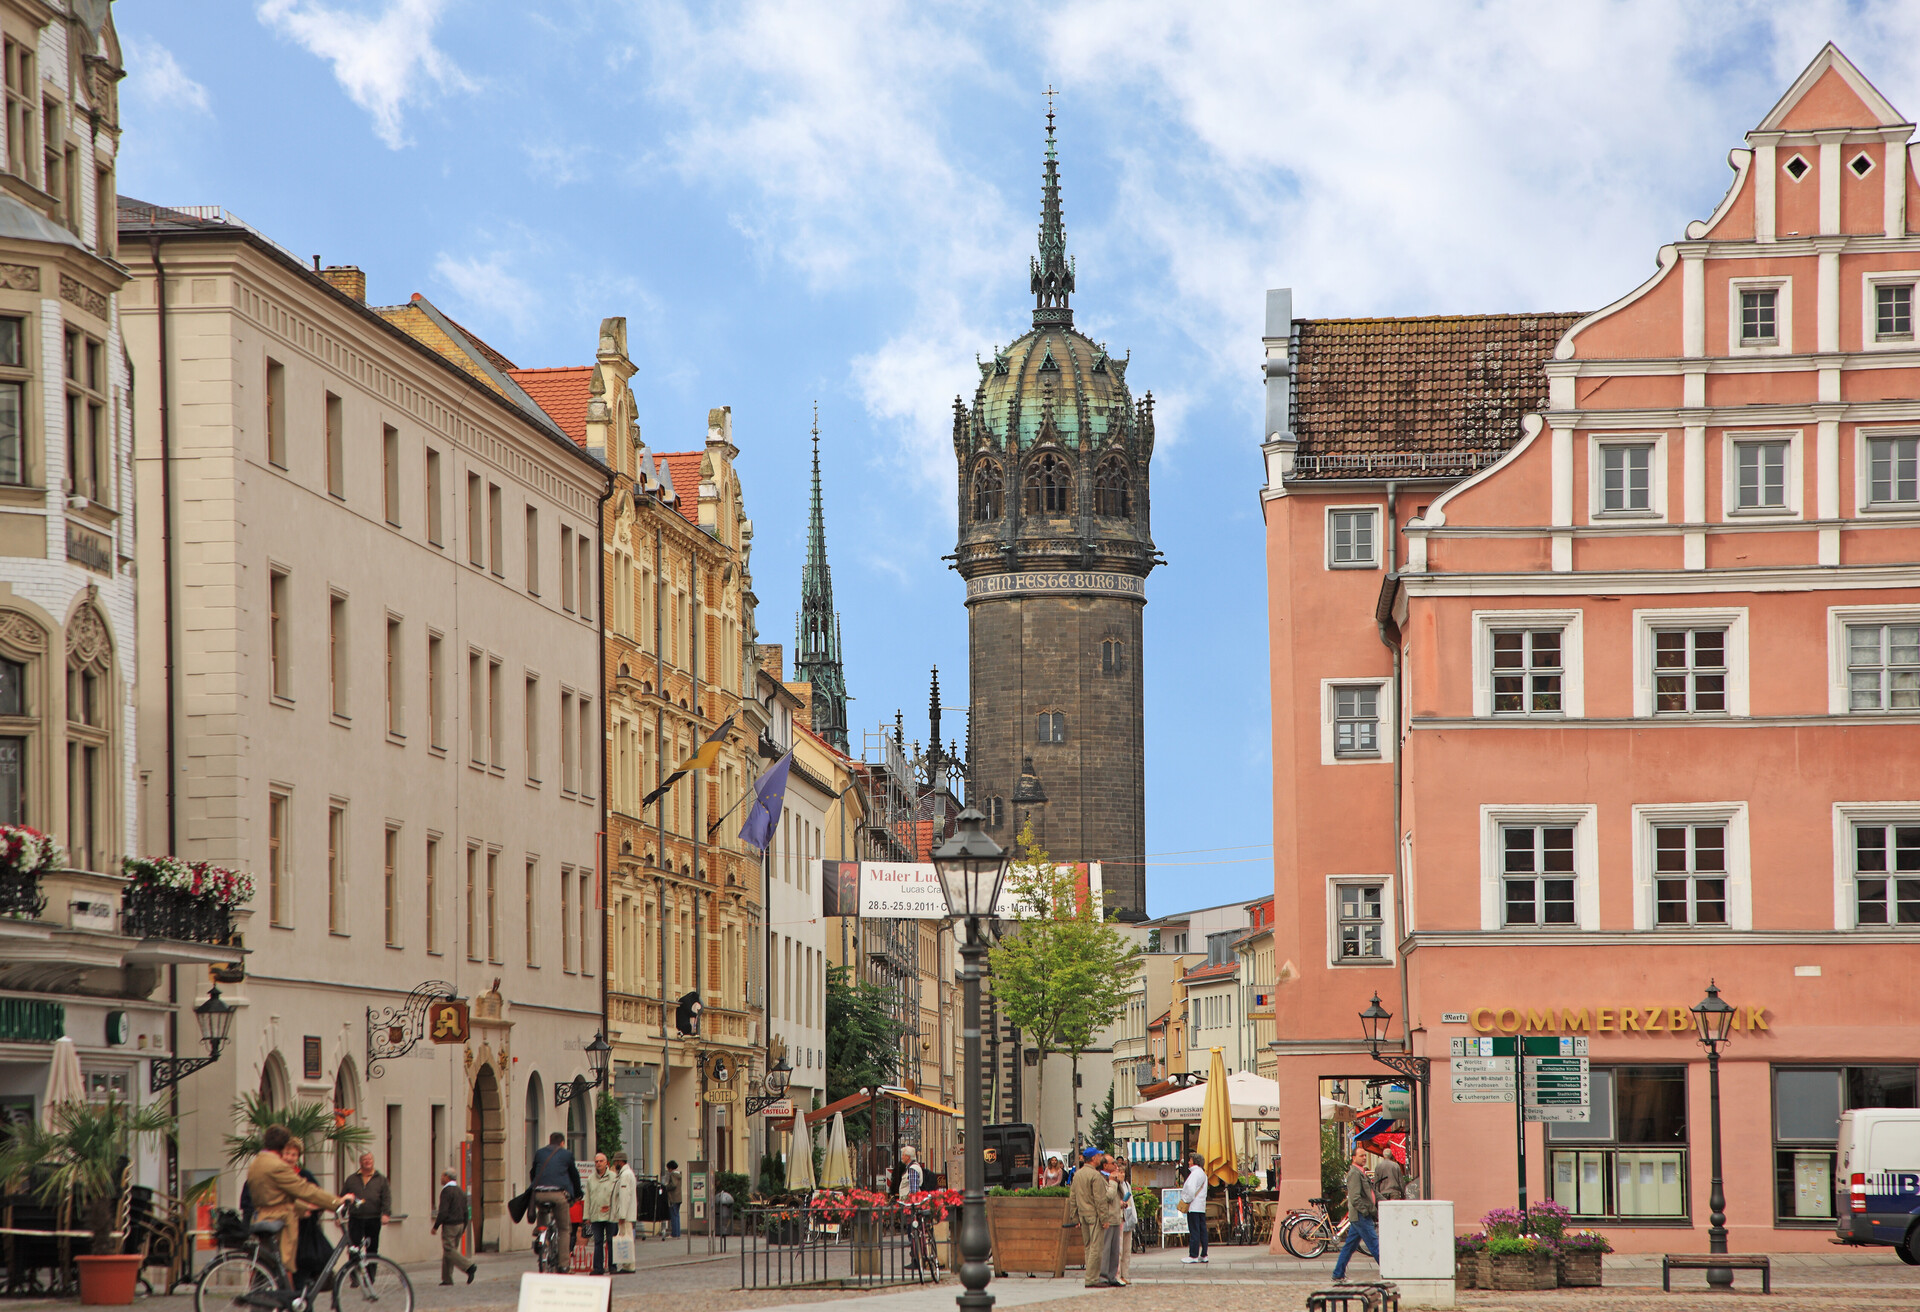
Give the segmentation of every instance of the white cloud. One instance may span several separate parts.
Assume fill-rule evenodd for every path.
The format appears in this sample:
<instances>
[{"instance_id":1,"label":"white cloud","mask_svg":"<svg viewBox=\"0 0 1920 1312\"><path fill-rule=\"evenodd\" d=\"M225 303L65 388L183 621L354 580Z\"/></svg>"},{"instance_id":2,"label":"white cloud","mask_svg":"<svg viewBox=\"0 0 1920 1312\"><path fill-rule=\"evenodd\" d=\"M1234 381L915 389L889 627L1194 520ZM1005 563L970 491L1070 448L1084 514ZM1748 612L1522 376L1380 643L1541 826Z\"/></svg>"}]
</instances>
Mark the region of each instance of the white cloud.
<instances>
[{"instance_id":1,"label":"white cloud","mask_svg":"<svg viewBox=\"0 0 1920 1312\"><path fill-rule=\"evenodd\" d=\"M433 30L446 0L393 0L376 16L334 8L315 0L260 0L257 11L261 21L332 65L335 77L353 101L372 115L377 135L393 150L406 145L402 119L403 106L424 101L431 90L473 90L475 85L433 41Z\"/></svg>"},{"instance_id":2,"label":"white cloud","mask_svg":"<svg viewBox=\"0 0 1920 1312\"><path fill-rule=\"evenodd\" d=\"M483 256L457 257L445 252L438 253L434 265L434 273L463 307L463 313L472 314L475 310L482 322L505 327L517 325L532 317L541 306L541 297L532 285L509 270L509 258L504 252L495 251Z\"/></svg>"},{"instance_id":3,"label":"white cloud","mask_svg":"<svg viewBox=\"0 0 1920 1312\"><path fill-rule=\"evenodd\" d=\"M155 108L180 108L204 114L211 112L209 95L205 86L188 75L170 50L156 41L129 35L123 42L124 61L128 72L125 95Z\"/></svg>"}]
</instances>

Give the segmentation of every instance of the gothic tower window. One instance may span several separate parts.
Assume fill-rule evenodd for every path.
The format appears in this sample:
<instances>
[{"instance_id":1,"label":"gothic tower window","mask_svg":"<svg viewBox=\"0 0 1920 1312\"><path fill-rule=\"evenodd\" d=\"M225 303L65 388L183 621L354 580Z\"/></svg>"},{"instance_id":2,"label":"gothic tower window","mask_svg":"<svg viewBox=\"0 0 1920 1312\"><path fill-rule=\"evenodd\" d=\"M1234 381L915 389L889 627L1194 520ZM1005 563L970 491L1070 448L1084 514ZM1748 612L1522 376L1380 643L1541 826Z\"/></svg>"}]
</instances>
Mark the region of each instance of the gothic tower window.
<instances>
[{"instance_id":1,"label":"gothic tower window","mask_svg":"<svg viewBox=\"0 0 1920 1312\"><path fill-rule=\"evenodd\" d=\"M1001 518L1003 512L1004 480L1000 465L990 460L980 464L976 470L973 481L973 519L975 523L988 522Z\"/></svg>"},{"instance_id":2,"label":"gothic tower window","mask_svg":"<svg viewBox=\"0 0 1920 1312\"><path fill-rule=\"evenodd\" d=\"M1111 455L1104 459L1096 471L1094 488L1095 514L1120 518L1131 518L1129 475L1124 460L1117 455Z\"/></svg>"},{"instance_id":3,"label":"gothic tower window","mask_svg":"<svg viewBox=\"0 0 1920 1312\"><path fill-rule=\"evenodd\" d=\"M1070 513L1071 470L1066 461L1050 453L1041 456L1028 466L1025 490L1025 511L1030 514L1059 515Z\"/></svg>"},{"instance_id":4,"label":"gothic tower window","mask_svg":"<svg viewBox=\"0 0 1920 1312\"><path fill-rule=\"evenodd\" d=\"M999 829L1005 824L1005 799L1000 796L993 796L985 799L985 824L988 829Z\"/></svg>"},{"instance_id":5,"label":"gothic tower window","mask_svg":"<svg viewBox=\"0 0 1920 1312\"><path fill-rule=\"evenodd\" d=\"M110 729L113 706L111 691L111 643L103 620L89 605L77 612L67 629L67 812L65 838L71 867L98 872L106 869L105 839L111 831L108 802L110 795Z\"/></svg>"},{"instance_id":6,"label":"gothic tower window","mask_svg":"<svg viewBox=\"0 0 1920 1312\"><path fill-rule=\"evenodd\" d=\"M1057 744L1066 742L1065 713L1058 711L1041 711L1036 718L1036 741L1043 744Z\"/></svg>"},{"instance_id":7,"label":"gothic tower window","mask_svg":"<svg viewBox=\"0 0 1920 1312\"><path fill-rule=\"evenodd\" d=\"M1125 669L1125 644L1117 639L1109 638L1102 641L1101 664L1102 675L1115 676L1122 674Z\"/></svg>"}]
</instances>

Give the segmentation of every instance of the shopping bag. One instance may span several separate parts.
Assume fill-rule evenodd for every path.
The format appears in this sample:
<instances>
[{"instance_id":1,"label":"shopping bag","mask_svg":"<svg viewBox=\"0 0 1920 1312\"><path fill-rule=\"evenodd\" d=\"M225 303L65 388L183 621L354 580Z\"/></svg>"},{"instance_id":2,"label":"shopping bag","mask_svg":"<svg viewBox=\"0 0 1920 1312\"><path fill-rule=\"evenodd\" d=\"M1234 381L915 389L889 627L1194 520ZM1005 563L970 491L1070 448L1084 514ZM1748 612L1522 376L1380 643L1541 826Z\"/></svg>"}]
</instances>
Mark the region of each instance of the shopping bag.
<instances>
[{"instance_id":1,"label":"shopping bag","mask_svg":"<svg viewBox=\"0 0 1920 1312\"><path fill-rule=\"evenodd\" d=\"M612 1263L617 1269L632 1269L636 1266L635 1243L634 1238L628 1227L623 1222L620 1232L615 1235L612 1241Z\"/></svg>"}]
</instances>

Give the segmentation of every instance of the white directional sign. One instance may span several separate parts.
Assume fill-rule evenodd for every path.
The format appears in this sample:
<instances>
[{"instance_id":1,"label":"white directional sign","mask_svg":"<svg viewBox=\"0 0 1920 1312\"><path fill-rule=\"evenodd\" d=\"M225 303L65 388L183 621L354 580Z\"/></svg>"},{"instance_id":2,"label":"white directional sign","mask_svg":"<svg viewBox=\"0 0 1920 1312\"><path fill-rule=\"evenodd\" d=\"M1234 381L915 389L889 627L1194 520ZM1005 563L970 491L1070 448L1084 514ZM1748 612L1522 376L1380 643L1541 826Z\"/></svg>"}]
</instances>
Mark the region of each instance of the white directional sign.
<instances>
[{"instance_id":1,"label":"white directional sign","mask_svg":"<svg viewBox=\"0 0 1920 1312\"><path fill-rule=\"evenodd\" d=\"M1452 1057L1449 1064L1451 1081L1452 1101L1456 1103L1513 1103L1515 1096L1515 1057Z\"/></svg>"}]
</instances>

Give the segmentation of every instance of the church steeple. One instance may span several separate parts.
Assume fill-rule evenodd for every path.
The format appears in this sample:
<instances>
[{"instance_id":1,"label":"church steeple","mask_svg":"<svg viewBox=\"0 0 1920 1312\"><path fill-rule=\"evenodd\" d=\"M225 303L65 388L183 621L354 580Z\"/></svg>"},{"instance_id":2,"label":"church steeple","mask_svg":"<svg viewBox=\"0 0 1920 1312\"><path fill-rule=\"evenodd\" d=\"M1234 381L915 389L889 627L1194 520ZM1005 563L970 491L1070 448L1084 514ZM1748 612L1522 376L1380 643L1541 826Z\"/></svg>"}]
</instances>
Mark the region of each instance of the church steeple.
<instances>
[{"instance_id":1,"label":"church steeple","mask_svg":"<svg viewBox=\"0 0 1920 1312\"><path fill-rule=\"evenodd\" d=\"M1069 297L1074 288L1074 267L1066 252L1061 209L1052 99L1055 93L1049 87L1041 218L1038 243L1039 255L1031 261L1031 288L1035 296L1034 326L1039 327L1050 325L1070 326L1074 322Z\"/></svg>"},{"instance_id":2,"label":"church steeple","mask_svg":"<svg viewBox=\"0 0 1920 1312\"><path fill-rule=\"evenodd\" d=\"M795 679L811 684L813 730L844 753L849 750L847 731L847 695L842 661L840 623L833 601L830 571L826 555L820 471L817 402L812 431L812 470L807 542L801 582L801 607L798 615L794 669Z\"/></svg>"}]
</instances>

